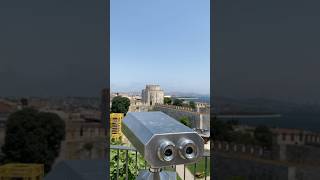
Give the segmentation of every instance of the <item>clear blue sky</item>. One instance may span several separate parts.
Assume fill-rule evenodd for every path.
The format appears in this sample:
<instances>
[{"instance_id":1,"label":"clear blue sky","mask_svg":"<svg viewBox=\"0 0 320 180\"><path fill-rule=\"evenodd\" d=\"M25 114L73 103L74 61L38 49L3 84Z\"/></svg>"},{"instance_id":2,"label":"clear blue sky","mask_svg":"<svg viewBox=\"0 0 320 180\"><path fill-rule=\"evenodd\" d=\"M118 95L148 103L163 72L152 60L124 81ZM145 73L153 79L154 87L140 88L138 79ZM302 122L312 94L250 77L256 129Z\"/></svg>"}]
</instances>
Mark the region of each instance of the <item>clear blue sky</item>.
<instances>
[{"instance_id":1,"label":"clear blue sky","mask_svg":"<svg viewBox=\"0 0 320 180\"><path fill-rule=\"evenodd\" d=\"M210 88L210 11L209 0L111 0L111 19L110 26L111 30L110 55L111 90L116 91L139 91L144 88L144 84L158 84L162 86L165 91L193 92L194 93L209 94Z\"/></svg>"}]
</instances>

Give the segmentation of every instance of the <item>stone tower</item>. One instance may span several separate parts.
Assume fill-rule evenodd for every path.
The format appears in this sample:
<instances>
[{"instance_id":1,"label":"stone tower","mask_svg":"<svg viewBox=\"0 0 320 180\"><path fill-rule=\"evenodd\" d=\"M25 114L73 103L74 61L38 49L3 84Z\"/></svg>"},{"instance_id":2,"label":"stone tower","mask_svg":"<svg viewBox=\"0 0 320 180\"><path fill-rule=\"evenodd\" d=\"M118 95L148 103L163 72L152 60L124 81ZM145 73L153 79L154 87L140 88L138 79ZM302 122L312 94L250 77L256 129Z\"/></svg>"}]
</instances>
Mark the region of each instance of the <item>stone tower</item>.
<instances>
[{"instance_id":1,"label":"stone tower","mask_svg":"<svg viewBox=\"0 0 320 180\"><path fill-rule=\"evenodd\" d=\"M142 90L142 102L148 105L152 106L156 104L163 104L164 102L164 92L160 87L159 85L146 85L146 88Z\"/></svg>"}]
</instances>

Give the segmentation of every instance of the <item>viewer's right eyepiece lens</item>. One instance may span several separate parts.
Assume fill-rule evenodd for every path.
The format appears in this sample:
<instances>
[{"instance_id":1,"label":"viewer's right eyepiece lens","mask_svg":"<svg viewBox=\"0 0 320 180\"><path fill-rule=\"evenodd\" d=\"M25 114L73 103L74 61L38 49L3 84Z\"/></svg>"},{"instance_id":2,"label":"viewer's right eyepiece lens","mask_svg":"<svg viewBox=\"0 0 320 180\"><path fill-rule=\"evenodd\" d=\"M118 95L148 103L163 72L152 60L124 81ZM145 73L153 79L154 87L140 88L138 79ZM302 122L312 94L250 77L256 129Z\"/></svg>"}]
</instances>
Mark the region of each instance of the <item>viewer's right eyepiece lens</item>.
<instances>
[{"instance_id":1,"label":"viewer's right eyepiece lens","mask_svg":"<svg viewBox=\"0 0 320 180\"><path fill-rule=\"evenodd\" d=\"M183 138L179 142L179 151L180 157L184 158L182 159L192 160L196 158L197 158L197 148L195 144L192 140Z\"/></svg>"}]
</instances>

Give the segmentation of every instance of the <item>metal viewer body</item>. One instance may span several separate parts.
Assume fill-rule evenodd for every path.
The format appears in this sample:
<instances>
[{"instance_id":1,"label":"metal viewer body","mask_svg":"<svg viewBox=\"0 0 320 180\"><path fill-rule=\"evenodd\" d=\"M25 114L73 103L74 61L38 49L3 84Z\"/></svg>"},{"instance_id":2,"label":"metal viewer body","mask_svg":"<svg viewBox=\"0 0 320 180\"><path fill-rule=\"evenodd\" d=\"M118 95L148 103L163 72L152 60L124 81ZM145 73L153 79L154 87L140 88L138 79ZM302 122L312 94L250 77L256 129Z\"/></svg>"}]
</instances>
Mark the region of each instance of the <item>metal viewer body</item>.
<instances>
[{"instance_id":1,"label":"metal viewer body","mask_svg":"<svg viewBox=\"0 0 320 180\"><path fill-rule=\"evenodd\" d=\"M128 113L122 122L122 131L132 144L139 152L153 169L161 169L162 167L183 164L195 163L203 153L204 145L203 139L196 132L164 113L160 112L131 112L133 113ZM163 172L160 170L159 172L145 171L140 173L138 177L148 177L149 180L152 177L162 177L161 174L165 177L170 177L169 173Z\"/></svg>"}]
</instances>

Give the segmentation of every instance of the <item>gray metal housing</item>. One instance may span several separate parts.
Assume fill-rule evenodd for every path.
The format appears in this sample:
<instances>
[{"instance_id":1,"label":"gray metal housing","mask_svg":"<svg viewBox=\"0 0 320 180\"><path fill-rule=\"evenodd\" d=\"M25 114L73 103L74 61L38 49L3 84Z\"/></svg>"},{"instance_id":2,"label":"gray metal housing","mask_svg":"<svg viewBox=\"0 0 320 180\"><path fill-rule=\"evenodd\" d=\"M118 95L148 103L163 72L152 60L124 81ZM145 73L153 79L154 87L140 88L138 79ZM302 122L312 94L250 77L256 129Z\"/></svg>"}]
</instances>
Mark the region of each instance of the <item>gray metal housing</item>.
<instances>
[{"instance_id":1,"label":"gray metal housing","mask_svg":"<svg viewBox=\"0 0 320 180\"><path fill-rule=\"evenodd\" d=\"M152 167L156 168L173 165L193 163L197 161L202 156L204 145L203 139L195 132L193 130L162 112L131 112L126 115L122 122L122 131L132 144ZM191 147L192 151L187 151L188 153L193 152L184 156L188 147ZM169 154L164 154L168 148L169 150ZM170 151L172 152L170 156Z\"/></svg>"}]
</instances>

